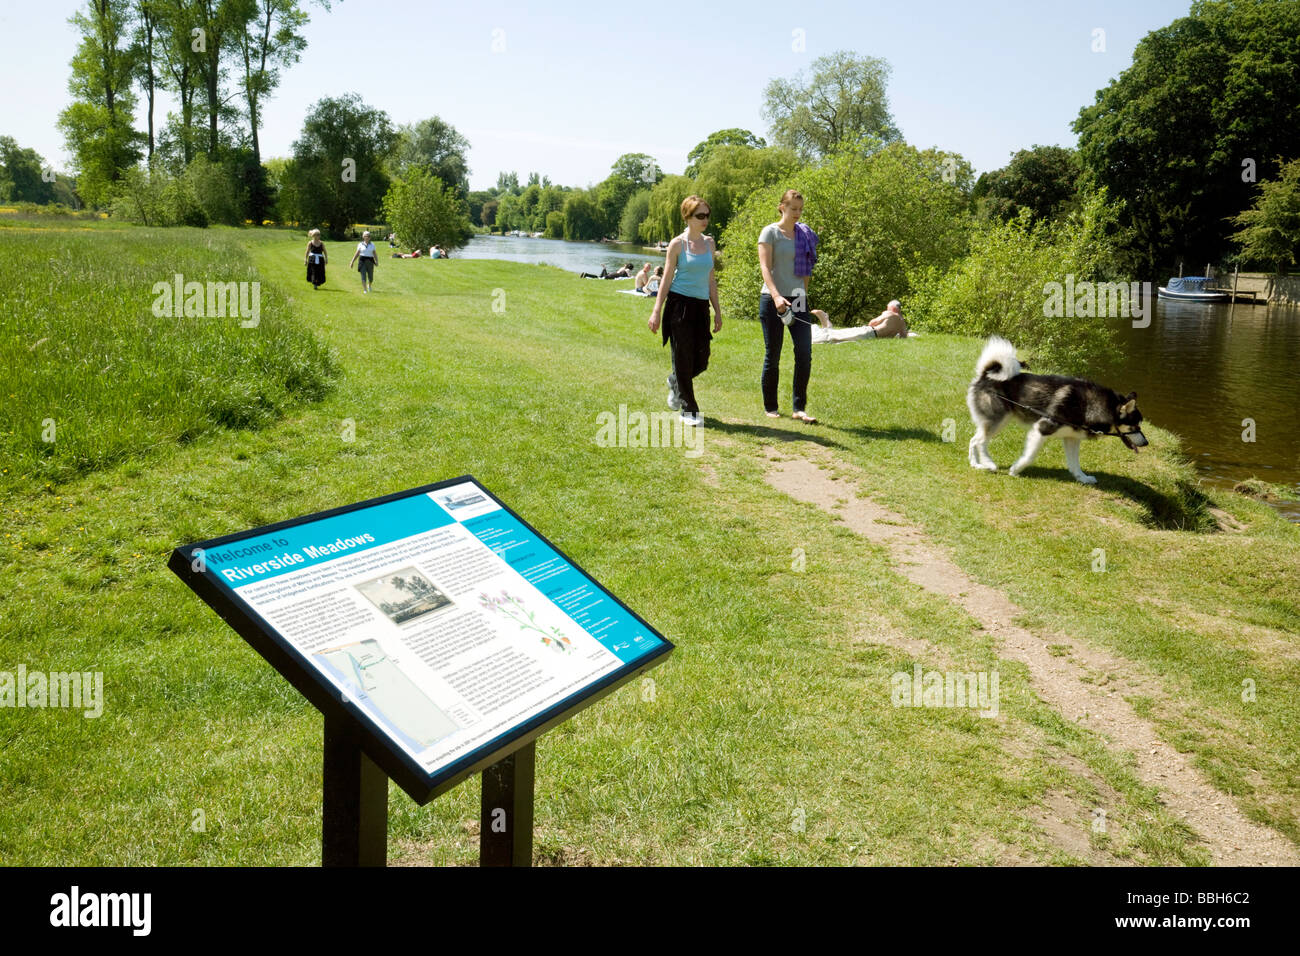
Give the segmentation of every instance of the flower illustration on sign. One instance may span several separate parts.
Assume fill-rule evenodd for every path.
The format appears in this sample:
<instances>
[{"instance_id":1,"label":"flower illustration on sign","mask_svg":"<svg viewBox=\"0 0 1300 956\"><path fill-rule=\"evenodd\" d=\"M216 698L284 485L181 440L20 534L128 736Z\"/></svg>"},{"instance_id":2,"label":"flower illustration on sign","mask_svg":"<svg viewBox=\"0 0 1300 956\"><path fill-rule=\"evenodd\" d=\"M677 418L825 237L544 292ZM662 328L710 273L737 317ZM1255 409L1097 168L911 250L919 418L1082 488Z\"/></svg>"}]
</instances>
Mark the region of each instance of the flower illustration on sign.
<instances>
[{"instance_id":1,"label":"flower illustration on sign","mask_svg":"<svg viewBox=\"0 0 1300 956\"><path fill-rule=\"evenodd\" d=\"M557 628L553 627L547 629L537 624L534 612L525 607L522 599L512 595L503 588L498 596L480 592L479 604L487 611L500 614L518 624L521 631L531 630L537 632L543 645L560 653L567 653L573 649L572 641Z\"/></svg>"}]
</instances>

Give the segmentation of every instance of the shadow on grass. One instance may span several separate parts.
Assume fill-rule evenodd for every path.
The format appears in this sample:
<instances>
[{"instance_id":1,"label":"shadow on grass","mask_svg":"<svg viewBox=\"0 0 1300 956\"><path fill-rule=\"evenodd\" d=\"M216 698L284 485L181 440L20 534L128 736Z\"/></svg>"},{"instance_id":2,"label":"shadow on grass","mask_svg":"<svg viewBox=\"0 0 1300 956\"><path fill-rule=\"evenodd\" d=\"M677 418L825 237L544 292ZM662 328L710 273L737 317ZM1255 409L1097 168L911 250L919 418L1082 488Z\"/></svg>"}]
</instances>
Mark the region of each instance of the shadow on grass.
<instances>
[{"instance_id":1,"label":"shadow on grass","mask_svg":"<svg viewBox=\"0 0 1300 956\"><path fill-rule=\"evenodd\" d=\"M828 424L827 428L838 431L845 432L863 439L915 440L927 442L942 443L942 437L938 434L929 430L914 428L875 428L868 426L845 427Z\"/></svg>"},{"instance_id":2,"label":"shadow on grass","mask_svg":"<svg viewBox=\"0 0 1300 956\"><path fill-rule=\"evenodd\" d=\"M741 422L728 422L705 416L706 427L711 431L727 434L738 434L749 435L762 440L780 442L807 441L815 443L827 448L844 449L844 445L820 432L821 425L801 425L799 429L786 429Z\"/></svg>"},{"instance_id":3,"label":"shadow on grass","mask_svg":"<svg viewBox=\"0 0 1300 956\"><path fill-rule=\"evenodd\" d=\"M1144 526L1154 529L1184 531L1195 533L1212 533L1220 530L1218 522L1210 511L1211 502L1190 480L1178 480L1172 493L1162 491L1129 477L1094 471L1098 489L1117 493L1139 505L1143 512L1138 518ZM1068 470L1031 467L1022 473L1022 477L1045 478L1071 484L1078 484Z\"/></svg>"}]
</instances>

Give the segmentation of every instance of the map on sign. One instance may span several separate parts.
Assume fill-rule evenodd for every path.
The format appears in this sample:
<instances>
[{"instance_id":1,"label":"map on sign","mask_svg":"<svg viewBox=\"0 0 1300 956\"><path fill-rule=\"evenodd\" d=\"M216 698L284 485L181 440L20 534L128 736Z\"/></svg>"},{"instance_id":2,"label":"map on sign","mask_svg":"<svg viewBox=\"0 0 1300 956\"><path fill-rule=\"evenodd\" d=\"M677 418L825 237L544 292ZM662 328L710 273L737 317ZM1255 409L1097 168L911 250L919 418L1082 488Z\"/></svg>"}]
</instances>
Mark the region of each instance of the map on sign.
<instances>
[{"instance_id":1,"label":"map on sign","mask_svg":"<svg viewBox=\"0 0 1300 956\"><path fill-rule=\"evenodd\" d=\"M559 715L573 712L588 697L630 677L670 651L673 646L470 477L180 549L171 566L228 620L245 618L283 649L321 686L359 715L431 785Z\"/></svg>"}]
</instances>

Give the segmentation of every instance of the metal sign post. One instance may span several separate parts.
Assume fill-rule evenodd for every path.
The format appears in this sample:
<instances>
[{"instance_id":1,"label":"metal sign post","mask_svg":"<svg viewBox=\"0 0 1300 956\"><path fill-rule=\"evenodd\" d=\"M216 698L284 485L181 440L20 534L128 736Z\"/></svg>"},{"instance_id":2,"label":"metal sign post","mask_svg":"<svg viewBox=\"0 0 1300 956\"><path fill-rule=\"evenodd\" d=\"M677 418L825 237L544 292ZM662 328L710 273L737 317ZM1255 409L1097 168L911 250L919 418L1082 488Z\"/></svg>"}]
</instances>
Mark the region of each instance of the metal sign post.
<instances>
[{"instance_id":1,"label":"metal sign post","mask_svg":"<svg viewBox=\"0 0 1300 956\"><path fill-rule=\"evenodd\" d=\"M485 770L482 775L480 830L480 865L484 867L531 866L532 858L534 796L535 742L531 742Z\"/></svg>"}]
</instances>

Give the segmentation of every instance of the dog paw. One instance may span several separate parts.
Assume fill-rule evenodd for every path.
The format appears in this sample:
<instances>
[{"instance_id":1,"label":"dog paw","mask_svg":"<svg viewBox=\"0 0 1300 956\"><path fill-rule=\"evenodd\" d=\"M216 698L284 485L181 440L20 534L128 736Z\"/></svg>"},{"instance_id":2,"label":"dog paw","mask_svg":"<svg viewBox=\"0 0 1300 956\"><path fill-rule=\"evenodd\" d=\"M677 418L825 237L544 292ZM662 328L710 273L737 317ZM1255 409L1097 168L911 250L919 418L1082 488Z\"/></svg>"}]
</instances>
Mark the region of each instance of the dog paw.
<instances>
[{"instance_id":1,"label":"dog paw","mask_svg":"<svg viewBox=\"0 0 1300 956\"><path fill-rule=\"evenodd\" d=\"M995 472L999 469L995 462L989 461L991 462L977 463L973 465L978 469L991 472Z\"/></svg>"},{"instance_id":2,"label":"dog paw","mask_svg":"<svg viewBox=\"0 0 1300 956\"><path fill-rule=\"evenodd\" d=\"M1093 485L1097 483L1097 479L1093 476L1081 473L1076 475L1075 476L1076 480L1081 483L1087 485Z\"/></svg>"},{"instance_id":3,"label":"dog paw","mask_svg":"<svg viewBox=\"0 0 1300 956\"><path fill-rule=\"evenodd\" d=\"M1017 465L1012 465L1008 470L1008 475L1015 477L1019 476L1024 467Z\"/></svg>"}]
</instances>

